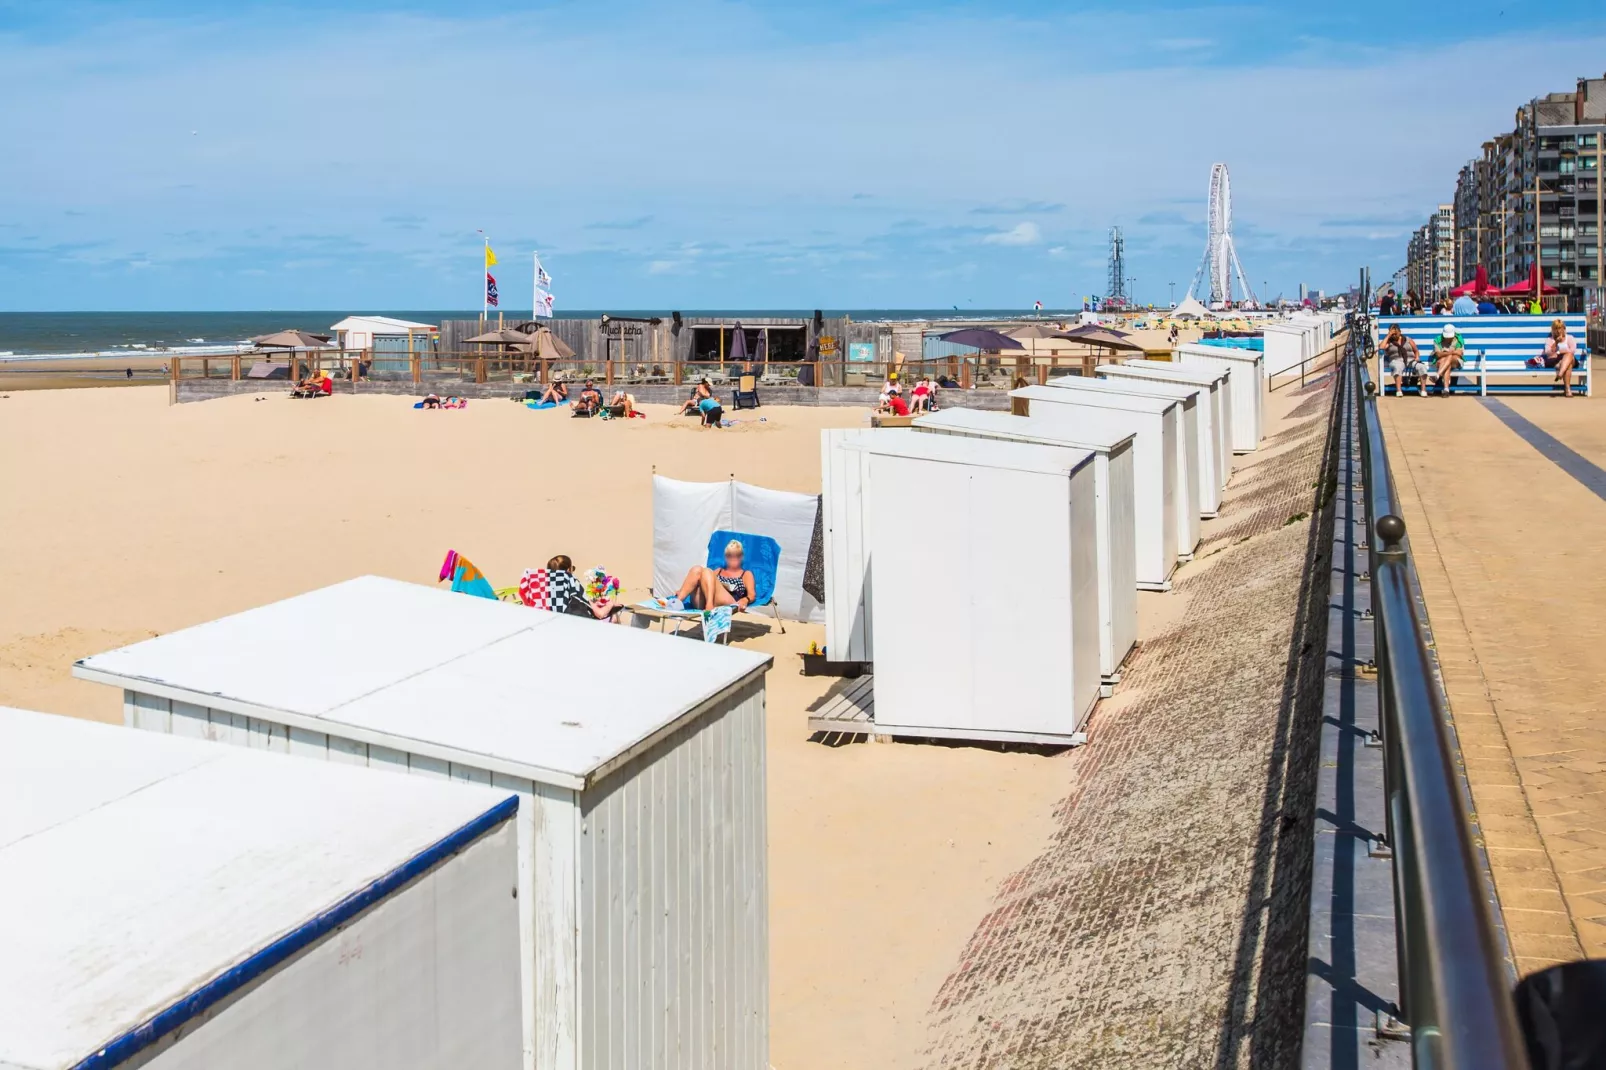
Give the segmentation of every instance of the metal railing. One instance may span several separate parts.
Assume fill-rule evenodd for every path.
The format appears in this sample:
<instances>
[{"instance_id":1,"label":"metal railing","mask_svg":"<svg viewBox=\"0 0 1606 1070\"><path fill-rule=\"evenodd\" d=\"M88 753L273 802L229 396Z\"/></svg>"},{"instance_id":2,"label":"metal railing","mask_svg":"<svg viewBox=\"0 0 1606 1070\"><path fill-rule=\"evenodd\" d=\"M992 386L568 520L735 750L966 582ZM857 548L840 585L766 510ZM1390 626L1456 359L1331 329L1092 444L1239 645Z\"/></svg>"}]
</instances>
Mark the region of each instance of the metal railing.
<instances>
[{"instance_id":1,"label":"metal railing","mask_svg":"<svg viewBox=\"0 0 1606 1070\"><path fill-rule=\"evenodd\" d=\"M1520 1068L1528 1065L1456 767L1456 748L1426 640L1402 511L1395 491L1378 414L1378 398L1365 361L1375 348L1367 316L1352 317L1344 372L1358 431L1376 648L1387 817L1387 844L1393 856L1401 1016L1410 1029L1414 1065L1438 1068Z\"/></svg>"}]
</instances>

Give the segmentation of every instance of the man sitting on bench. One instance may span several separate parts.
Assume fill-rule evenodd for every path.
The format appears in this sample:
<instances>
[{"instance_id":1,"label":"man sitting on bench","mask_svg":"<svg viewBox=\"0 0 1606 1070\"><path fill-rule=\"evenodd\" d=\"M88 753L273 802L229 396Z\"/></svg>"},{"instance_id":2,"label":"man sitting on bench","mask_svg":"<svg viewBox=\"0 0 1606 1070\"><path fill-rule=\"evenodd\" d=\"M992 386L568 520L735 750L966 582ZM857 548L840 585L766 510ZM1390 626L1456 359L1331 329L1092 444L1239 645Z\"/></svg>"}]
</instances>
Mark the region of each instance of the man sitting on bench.
<instances>
[{"instance_id":1,"label":"man sitting on bench","mask_svg":"<svg viewBox=\"0 0 1606 1070\"><path fill-rule=\"evenodd\" d=\"M1454 373L1464 364L1464 342L1453 324L1446 324L1435 344L1434 357L1438 372L1437 379L1441 396L1450 396Z\"/></svg>"},{"instance_id":2,"label":"man sitting on bench","mask_svg":"<svg viewBox=\"0 0 1606 1070\"><path fill-rule=\"evenodd\" d=\"M1413 340L1404 335L1398 324L1390 326L1382 347L1382 360L1393 380L1396 396L1403 396L1403 381L1408 369L1417 379L1419 392L1425 396L1425 382L1428 366L1420 360L1419 350Z\"/></svg>"}]
</instances>

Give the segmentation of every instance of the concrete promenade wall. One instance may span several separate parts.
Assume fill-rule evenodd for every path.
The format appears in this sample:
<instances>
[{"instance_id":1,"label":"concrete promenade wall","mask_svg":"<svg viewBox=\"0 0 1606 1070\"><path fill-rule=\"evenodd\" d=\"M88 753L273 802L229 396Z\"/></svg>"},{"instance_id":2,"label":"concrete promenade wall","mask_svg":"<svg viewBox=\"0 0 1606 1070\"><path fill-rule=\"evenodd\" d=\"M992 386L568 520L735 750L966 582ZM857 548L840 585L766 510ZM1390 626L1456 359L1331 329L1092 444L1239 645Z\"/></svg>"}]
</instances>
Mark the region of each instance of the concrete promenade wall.
<instances>
[{"instance_id":1,"label":"concrete promenade wall","mask_svg":"<svg viewBox=\"0 0 1606 1070\"><path fill-rule=\"evenodd\" d=\"M336 382L335 394L390 395L420 398L432 390L443 397L452 394L465 398L505 400L522 397L533 385L505 383L458 383L415 384L403 381L364 381L353 388L350 382ZM824 406L872 408L880 392L874 387L791 387L760 387L759 394L763 406ZM244 394L251 395L288 392L289 384L282 380L196 379L183 379L176 385L175 400L181 404ZM947 406L1007 411L1009 404L1007 392L996 389L946 389L940 393L940 402ZM666 384L636 384L615 387L628 390L639 404L679 404L688 396L691 387ZM728 405L728 388L717 393Z\"/></svg>"}]
</instances>

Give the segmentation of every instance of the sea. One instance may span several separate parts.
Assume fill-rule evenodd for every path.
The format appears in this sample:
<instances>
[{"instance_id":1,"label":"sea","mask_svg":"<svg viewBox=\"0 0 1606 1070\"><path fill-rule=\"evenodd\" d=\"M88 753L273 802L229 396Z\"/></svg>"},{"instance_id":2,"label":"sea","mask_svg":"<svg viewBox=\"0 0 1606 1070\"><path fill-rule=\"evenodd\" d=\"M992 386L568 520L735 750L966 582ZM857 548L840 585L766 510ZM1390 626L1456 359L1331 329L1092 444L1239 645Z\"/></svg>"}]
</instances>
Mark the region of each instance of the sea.
<instances>
[{"instance_id":1,"label":"sea","mask_svg":"<svg viewBox=\"0 0 1606 1070\"><path fill-rule=\"evenodd\" d=\"M349 313L314 310L216 312L0 312L0 359L35 357L90 356L121 357L149 351L199 355L234 352L252 337L290 328L322 333ZM856 321L935 318L991 319L1033 317L1062 319L1080 310L952 309L823 309L826 317L850 316ZM782 309L708 310L682 309L682 316L812 318L814 309ZM474 319L480 310L387 310L363 313L436 324L448 319ZM557 318L595 319L601 315L670 317L667 310L608 309L559 312ZM528 317L516 311L506 313L513 322L525 322Z\"/></svg>"}]
</instances>

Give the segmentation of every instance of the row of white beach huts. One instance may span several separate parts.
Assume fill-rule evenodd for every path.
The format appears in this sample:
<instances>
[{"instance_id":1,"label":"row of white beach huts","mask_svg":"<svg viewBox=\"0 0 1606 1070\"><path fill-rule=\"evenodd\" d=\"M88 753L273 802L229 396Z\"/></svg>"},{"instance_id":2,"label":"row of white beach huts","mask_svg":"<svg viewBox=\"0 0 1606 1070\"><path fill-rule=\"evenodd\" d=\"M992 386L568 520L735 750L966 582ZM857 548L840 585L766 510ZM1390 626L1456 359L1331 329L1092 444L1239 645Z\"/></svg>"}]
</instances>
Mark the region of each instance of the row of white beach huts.
<instances>
[{"instance_id":1,"label":"row of white beach huts","mask_svg":"<svg viewBox=\"0 0 1606 1070\"><path fill-rule=\"evenodd\" d=\"M368 576L79 661L74 676L122 689L125 728L0 708L0 1066L41 1070L69 1067L422 1068L766 1070L769 1030L764 654L593 622ZM1197 543L1199 518L1215 512L1235 454L1255 448L1261 434L1266 381L1261 353L1185 345L1177 362L1103 367L1099 378L1024 389L1030 417L952 410L921 418L916 430L826 433L824 456L829 651L874 663L876 733L1073 743L1101 689L1113 685L1136 638L1136 590L1163 590Z\"/></svg>"},{"instance_id":2,"label":"row of white beach huts","mask_svg":"<svg viewBox=\"0 0 1606 1070\"><path fill-rule=\"evenodd\" d=\"M1199 546L1201 520L1217 516L1234 458L1259 447L1269 386L1263 351L1190 344L1179 347L1174 361L1135 360L1098 366L1096 377L1069 376L1010 393L1023 415L955 408L915 418L911 427L822 432L827 654L835 661L871 663L874 670L873 723L864 727L879 736L943 737L1054 745L1082 743L1084 723L1100 697L1109 695L1137 641L1137 591L1169 591L1173 573Z\"/></svg>"}]
</instances>

